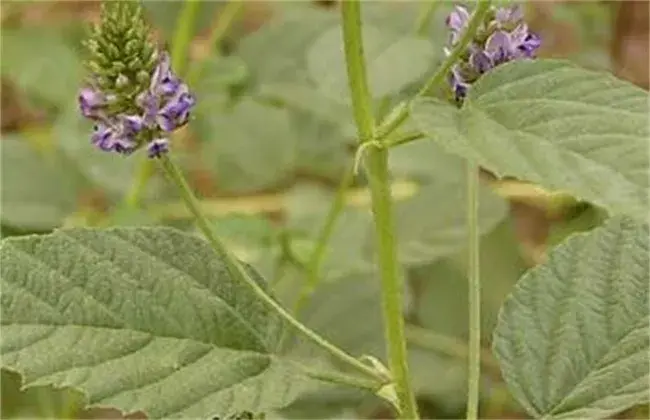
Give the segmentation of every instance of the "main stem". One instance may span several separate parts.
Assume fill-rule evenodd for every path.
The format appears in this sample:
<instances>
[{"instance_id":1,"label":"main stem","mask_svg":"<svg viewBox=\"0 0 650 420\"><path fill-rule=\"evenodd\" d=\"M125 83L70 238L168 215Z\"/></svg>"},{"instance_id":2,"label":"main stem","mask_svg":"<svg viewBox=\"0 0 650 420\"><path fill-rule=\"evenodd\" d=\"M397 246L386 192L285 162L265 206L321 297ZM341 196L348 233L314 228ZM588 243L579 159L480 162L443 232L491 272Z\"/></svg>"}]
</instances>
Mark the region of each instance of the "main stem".
<instances>
[{"instance_id":1,"label":"main stem","mask_svg":"<svg viewBox=\"0 0 650 420\"><path fill-rule=\"evenodd\" d=\"M376 235L377 254L382 286L382 305L384 320L385 338L391 373L393 377L400 411L400 419L419 419L416 402L409 380L409 375L402 303L403 283L400 277L394 233L394 221L390 190L387 148L367 147L366 163L365 167L369 178ZM371 100L367 80L361 31L360 0L348 0L341 2L344 46L346 62L355 120L357 125L359 138L362 143L374 141L374 120L371 109Z\"/></svg>"},{"instance_id":2,"label":"main stem","mask_svg":"<svg viewBox=\"0 0 650 420\"><path fill-rule=\"evenodd\" d=\"M468 369L468 394L466 419L471 420L478 420L480 383L481 355L481 313L480 300L481 296L480 283L479 241L480 237L478 226L478 200L479 178L478 166L474 162L467 160L467 213L468 235L468 248L469 324Z\"/></svg>"},{"instance_id":3,"label":"main stem","mask_svg":"<svg viewBox=\"0 0 650 420\"><path fill-rule=\"evenodd\" d=\"M357 359L349 355L320 336L298 321L294 317L272 298L268 295L264 289L247 275L243 267L230 253L217 237L212 227L201 211L198 201L179 169L166 155L161 158L162 167L168 177L177 187L182 199L194 217L196 223L214 250L224 261L231 275L236 278L240 279L250 287L257 297L276 312L283 319L317 345L327 351L335 358L360 372L376 380L378 387L386 380L374 370Z\"/></svg>"}]
</instances>

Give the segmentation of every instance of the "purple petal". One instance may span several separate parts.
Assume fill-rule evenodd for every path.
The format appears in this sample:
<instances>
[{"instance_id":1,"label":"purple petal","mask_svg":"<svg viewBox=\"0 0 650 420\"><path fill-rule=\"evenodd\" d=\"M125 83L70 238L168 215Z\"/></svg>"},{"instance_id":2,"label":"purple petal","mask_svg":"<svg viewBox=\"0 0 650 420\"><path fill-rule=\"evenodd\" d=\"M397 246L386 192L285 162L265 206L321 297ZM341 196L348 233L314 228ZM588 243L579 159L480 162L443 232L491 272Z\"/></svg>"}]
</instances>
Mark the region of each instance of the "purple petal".
<instances>
[{"instance_id":1,"label":"purple petal","mask_svg":"<svg viewBox=\"0 0 650 420\"><path fill-rule=\"evenodd\" d=\"M469 15L468 10L461 6L456 6L447 18L446 23L448 27L457 32L461 31L466 24L469 19Z\"/></svg>"},{"instance_id":2,"label":"purple petal","mask_svg":"<svg viewBox=\"0 0 650 420\"><path fill-rule=\"evenodd\" d=\"M541 45L541 39L538 35L533 33L529 33L524 42L520 45L520 49L524 50L527 56L531 57L534 53Z\"/></svg>"},{"instance_id":3,"label":"purple petal","mask_svg":"<svg viewBox=\"0 0 650 420\"><path fill-rule=\"evenodd\" d=\"M89 87L81 88L78 99L82 115L87 118L95 118L102 117L104 113L103 109L107 102L106 96L101 92L93 89Z\"/></svg>"},{"instance_id":4,"label":"purple petal","mask_svg":"<svg viewBox=\"0 0 650 420\"><path fill-rule=\"evenodd\" d=\"M127 155L132 153L136 149L137 143L128 136L120 136L122 137L117 137L113 139L113 150L118 153Z\"/></svg>"},{"instance_id":5,"label":"purple petal","mask_svg":"<svg viewBox=\"0 0 650 420\"><path fill-rule=\"evenodd\" d=\"M159 86L159 91L164 95L170 96L175 95L181 85L181 80L174 75L170 73L165 77L162 80Z\"/></svg>"},{"instance_id":6,"label":"purple petal","mask_svg":"<svg viewBox=\"0 0 650 420\"><path fill-rule=\"evenodd\" d=\"M127 115L121 117L122 122L124 131L134 134L139 132L143 129L145 125L145 121L142 117L135 115Z\"/></svg>"},{"instance_id":7,"label":"purple petal","mask_svg":"<svg viewBox=\"0 0 650 420\"><path fill-rule=\"evenodd\" d=\"M155 117L158 111L160 101L158 97L150 92L142 92L136 99L137 104L144 112L142 119L145 126L151 127L155 121Z\"/></svg>"},{"instance_id":8,"label":"purple petal","mask_svg":"<svg viewBox=\"0 0 650 420\"><path fill-rule=\"evenodd\" d=\"M523 23L514 28L510 33L510 41L514 46L518 46L524 43L527 38L529 34L528 29L528 24Z\"/></svg>"},{"instance_id":9,"label":"purple petal","mask_svg":"<svg viewBox=\"0 0 650 420\"><path fill-rule=\"evenodd\" d=\"M156 117L156 121L158 125L163 131L170 132L174 131L177 127L176 122L174 116L166 114L161 113Z\"/></svg>"},{"instance_id":10,"label":"purple petal","mask_svg":"<svg viewBox=\"0 0 650 420\"><path fill-rule=\"evenodd\" d=\"M168 139L164 138L160 138L154 140L149 143L147 147L148 155L151 159L155 157L158 158L169 151L169 143Z\"/></svg>"},{"instance_id":11,"label":"purple petal","mask_svg":"<svg viewBox=\"0 0 650 420\"><path fill-rule=\"evenodd\" d=\"M161 84L164 78L168 76L171 70L171 62L169 54L165 51L161 51L158 59L158 63L151 78L150 89L153 92L155 92L160 84Z\"/></svg>"},{"instance_id":12,"label":"purple petal","mask_svg":"<svg viewBox=\"0 0 650 420\"><path fill-rule=\"evenodd\" d=\"M113 134L111 128L102 123L100 123L94 126L94 131L91 137L92 144L105 151L110 151L112 147L112 142L111 137Z\"/></svg>"},{"instance_id":13,"label":"purple petal","mask_svg":"<svg viewBox=\"0 0 650 420\"><path fill-rule=\"evenodd\" d=\"M477 50L471 54L469 60L472 66L478 73L482 74L486 72L492 68L493 64L492 60L488 54L481 50Z\"/></svg>"},{"instance_id":14,"label":"purple petal","mask_svg":"<svg viewBox=\"0 0 650 420\"><path fill-rule=\"evenodd\" d=\"M495 19L499 27L503 27L505 25L513 25L517 23L523 19L523 10L520 5L516 5L512 7L498 8L495 13Z\"/></svg>"},{"instance_id":15,"label":"purple petal","mask_svg":"<svg viewBox=\"0 0 650 420\"><path fill-rule=\"evenodd\" d=\"M509 34L503 31L496 31L487 39L485 50L488 55L490 55L495 66L515 58L516 54L516 50L511 41Z\"/></svg>"}]
</instances>

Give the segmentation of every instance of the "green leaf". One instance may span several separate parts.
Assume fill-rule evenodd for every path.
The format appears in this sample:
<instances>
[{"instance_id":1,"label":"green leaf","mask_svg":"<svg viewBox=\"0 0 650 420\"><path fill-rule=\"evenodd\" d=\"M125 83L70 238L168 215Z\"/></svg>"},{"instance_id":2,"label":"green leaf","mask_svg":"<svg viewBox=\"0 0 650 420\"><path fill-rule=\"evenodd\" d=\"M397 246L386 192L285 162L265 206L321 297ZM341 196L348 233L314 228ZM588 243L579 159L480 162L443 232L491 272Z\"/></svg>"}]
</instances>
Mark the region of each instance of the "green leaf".
<instances>
[{"instance_id":1,"label":"green leaf","mask_svg":"<svg viewBox=\"0 0 650 420\"><path fill-rule=\"evenodd\" d=\"M227 191L248 192L256 191L279 184L293 174L297 148L297 138L290 124L288 112L285 110L262 105L250 100L241 101L230 113L217 114L206 104L199 104L195 125L200 135L209 140L205 152L212 161L213 174L220 188Z\"/></svg>"},{"instance_id":2,"label":"green leaf","mask_svg":"<svg viewBox=\"0 0 650 420\"><path fill-rule=\"evenodd\" d=\"M70 176L62 167L57 166L55 162L47 159L35 152L27 141L23 137L10 135L2 138L2 150L0 154L2 173L0 185L0 195L2 199L2 211L0 212L2 223L13 227L28 228L39 230L49 230L62 224L65 218L74 211L76 203L76 192L74 180Z\"/></svg>"},{"instance_id":3,"label":"green leaf","mask_svg":"<svg viewBox=\"0 0 650 420\"><path fill-rule=\"evenodd\" d=\"M494 335L494 350L501 364L503 375L513 394L532 416L550 418L597 418L608 417L636 404L648 402L650 365L648 359L650 349L649 324L649 227L626 217L609 219L605 225L590 232L574 235L549 253L548 260L525 274L503 306Z\"/></svg>"},{"instance_id":4,"label":"green leaf","mask_svg":"<svg viewBox=\"0 0 650 420\"><path fill-rule=\"evenodd\" d=\"M482 77L472 88L462 109L458 111L453 107L431 99L420 100L414 107L412 114L423 132L450 151L463 157L474 159L477 163L500 176L511 176L540 184L550 189L563 190L614 212L646 220L648 210L650 167L647 151L649 146L648 96L645 91L605 73L586 70L564 61L552 60L508 62Z\"/></svg>"},{"instance_id":5,"label":"green leaf","mask_svg":"<svg viewBox=\"0 0 650 420\"><path fill-rule=\"evenodd\" d=\"M51 235L4 239L1 243L0 266L2 293L2 341L0 349L4 366L22 373L26 386L43 385L72 386L85 392L91 405L114 406L128 412L142 410L152 417L204 417L243 411L261 412L286 406L309 384L292 363L278 358L270 353L276 346L281 330L280 319L253 295L248 287L230 278L224 264L201 238L168 228L118 228L106 230L90 229L60 230ZM250 269L251 276L263 285L264 281Z\"/></svg>"},{"instance_id":6,"label":"green leaf","mask_svg":"<svg viewBox=\"0 0 650 420\"><path fill-rule=\"evenodd\" d=\"M397 93L409 84L414 82L421 78L430 67L434 58L434 47L427 40L399 35L371 26L364 26L363 31L364 50L371 94L374 98L378 98ZM337 26L326 31L314 42L307 56L307 65L311 79L323 93L331 97L344 101L349 97L349 90L344 53L341 47L343 45L341 29Z\"/></svg>"},{"instance_id":7,"label":"green leaf","mask_svg":"<svg viewBox=\"0 0 650 420\"><path fill-rule=\"evenodd\" d=\"M2 75L15 83L29 95L34 98L46 101L55 105L64 105L71 99L76 97L76 93L82 80L82 69L80 59L72 48L68 45L60 34L50 29L32 27L17 29L2 29L2 52L1 69Z\"/></svg>"},{"instance_id":8,"label":"green leaf","mask_svg":"<svg viewBox=\"0 0 650 420\"><path fill-rule=\"evenodd\" d=\"M254 77L260 84L269 83L294 83L308 80L305 62L306 54L315 39L327 29L336 23L337 15L296 3L287 3L287 7L280 13L259 29L242 40L239 45L237 52L247 64Z\"/></svg>"}]
</instances>

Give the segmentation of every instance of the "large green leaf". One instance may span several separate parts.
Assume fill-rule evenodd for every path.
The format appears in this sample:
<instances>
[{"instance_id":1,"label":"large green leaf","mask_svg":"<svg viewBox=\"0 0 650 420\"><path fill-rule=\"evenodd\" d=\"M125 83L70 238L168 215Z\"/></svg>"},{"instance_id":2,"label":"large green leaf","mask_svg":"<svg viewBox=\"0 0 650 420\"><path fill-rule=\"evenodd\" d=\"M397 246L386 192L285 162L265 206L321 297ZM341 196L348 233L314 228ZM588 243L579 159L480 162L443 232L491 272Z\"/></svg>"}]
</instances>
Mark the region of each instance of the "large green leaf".
<instances>
[{"instance_id":1,"label":"large green leaf","mask_svg":"<svg viewBox=\"0 0 650 420\"><path fill-rule=\"evenodd\" d=\"M413 110L414 119L426 134L451 152L471 159L500 176L512 176L540 184L551 189L564 190L580 198L604 207L610 211L645 219L648 211L650 165L647 151L649 146L648 96L645 91L605 73L586 70L564 61L552 60L508 62L484 76L473 86L461 111L432 99L418 101Z\"/></svg>"},{"instance_id":2,"label":"large green leaf","mask_svg":"<svg viewBox=\"0 0 650 420\"><path fill-rule=\"evenodd\" d=\"M60 34L48 29L33 27L17 29L2 29L2 58L1 63L2 76L6 77L28 93L32 97L49 102L54 105L63 105L76 96L76 92L82 79L82 70L80 58Z\"/></svg>"},{"instance_id":3,"label":"large green leaf","mask_svg":"<svg viewBox=\"0 0 650 420\"><path fill-rule=\"evenodd\" d=\"M366 58L370 89L372 96L378 98L397 93L409 84L414 82L421 78L430 67L434 58L434 47L427 40L390 33L372 26L364 26L363 31L364 52ZM323 93L333 98L344 100L349 97L349 88L344 53L342 47L343 43L341 29L337 26L326 30L312 45L307 55L307 65L311 79L320 89Z\"/></svg>"},{"instance_id":4,"label":"large green leaf","mask_svg":"<svg viewBox=\"0 0 650 420\"><path fill-rule=\"evenodd\" d=\"M606 417L639 403L647 402L650 394L649 359L650 346L649 327L649 227L626 218L611 218L604 226L587 233L576 234L550 252L546 262L525 274L503 306L495 332L494 350L501 364L503 375L513 394L531 415L556 418L597 418Z\"/></svg>"},{"instance_id":5,"label":"large green leaf","mask_svg":"<svg viewBox=\"0 0 650 420\"><path fill-rule=\"evenodd\" d=\"M297 138L290 124L289 115L286 110L263 105L251 100L242 101L230 112L218 114L206 104L199 104L195 126L202 137L209 141L205 151L212 163L211 168L220 188L228 191L251 192L277 185L293 174L297 150Z\"/></svg>"},{"instance_id":6,"label":"large green leaf","mask_svg":"<svg viewBox=\"0 0 650 420\"><path fill-rule=\"evenodd\" d=\"M69 173L57 165L55 161L47 159L35 152L24 137L14 136L5 136L2 140L0 191L2 206L0 213L2 222L13 227L29 228L40 230L48 230L61 225L66 217L74 211L76 203L76 191L74 182Z\"/></svg>"},{"instance_id":7,"label":"large green leaf","mask_svg":"<svg viewBox=\"0 0 650 420\"><path fill-rule=\"evenodd\" d=\"M2 241L0 258L2 294L2 343L0 347L3 365L21 373L27 386L51 384L78 388L85 392L91 405L115 406L124 411L144 410L152 417L206 417L213 414L223 415L242 410L261 412L285 406L309 383L290 362L279 359L269 352L275 348L281 331L280 319L255 297L248 287L230 278L224 265L201 238L168 228L118 228L106 230L90 229L61 230L49 235L6 239ZM251 274L262 286L264 281L251 270Z\"/></svg>"}]
</instances>

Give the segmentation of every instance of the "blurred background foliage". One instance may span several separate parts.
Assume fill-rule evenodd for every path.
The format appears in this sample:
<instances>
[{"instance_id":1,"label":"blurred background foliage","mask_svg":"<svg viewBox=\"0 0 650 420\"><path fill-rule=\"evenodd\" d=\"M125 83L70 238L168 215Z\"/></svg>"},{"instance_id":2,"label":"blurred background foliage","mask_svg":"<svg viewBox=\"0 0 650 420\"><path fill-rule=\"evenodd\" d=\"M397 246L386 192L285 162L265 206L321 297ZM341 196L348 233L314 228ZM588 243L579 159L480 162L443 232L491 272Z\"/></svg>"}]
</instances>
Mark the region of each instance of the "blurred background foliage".
<instances>
[{"instance_id":1,"label":"blurred background foliage","mask_svg":"<svg viewBox=\"0 0 650 420\"><path fill-rule=\"evenodd\" d=\"M355 141L335 1L247 2L235 14L223 2L202 2L192 29L193 38L185 73L199 100L193 123L174 139L174 151L225 242L242 259L257 267L287 306L292 308L309 269L310 258L336 190L352 163ZM141 153L126 159L97 152L89 145L89 127L77 114L76 95L83 78L81 41L90 22L98 18L99 1L3 1L1 12L1 232L3 236L48 232L57 227L163 224L194 232L189 215L158 172L149 177L139 203L129 201L143 176ZM394 149L391 158L400 257L408 284L407 311L410 358L424 418L458 418L463 414L467 323L464 207L462 162L428 142L417 142ZM482 414L491 418L525 418L505 389L488 346L500 304L520 275L544 258L546 250L573 232L594 228L605 216L598 208L512 180L498 181L485 172L480 213L485 358ZM364 177L358 174L344 196L345 205L326 250L320 274L323 280L300 316L307 324L352 353L383 355L378 283L374 277L372 223ZM542 57L567 57L585 66L610 72L648 89L648 1L540 1L525 3L530 26L544 38ZM433 8L429 25L423 25L427 4L394 0L363 3L364 22L369 74L378 115L414 90L441 59L446 33L443 20L453 3L440 2ZM19 375L2 370L2 418L29 417L92 418L145 418L143 413L124 413L108 408L84 408L84 396L72 390L42 386L22 389ZM325 385L317 393L305 395L291 407L268 418L340 417L385 418L389 412L371 395ZM144 6L160 42L171 45L183 2L146 0ZM306 343L296 342L291 355L317 363L329 364ZM647 406L621 413L620 418L648 418ZM217 46L212 40L224 34ZM232 14L224 24L223 14Z\"/></svg>"}]
</instances>

